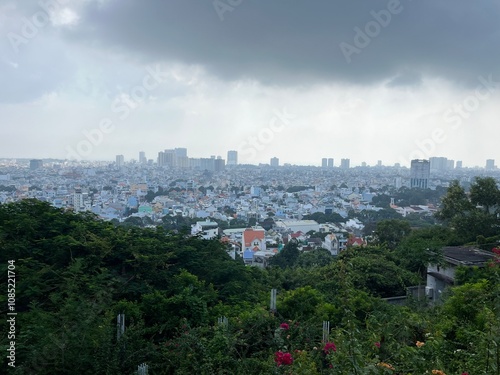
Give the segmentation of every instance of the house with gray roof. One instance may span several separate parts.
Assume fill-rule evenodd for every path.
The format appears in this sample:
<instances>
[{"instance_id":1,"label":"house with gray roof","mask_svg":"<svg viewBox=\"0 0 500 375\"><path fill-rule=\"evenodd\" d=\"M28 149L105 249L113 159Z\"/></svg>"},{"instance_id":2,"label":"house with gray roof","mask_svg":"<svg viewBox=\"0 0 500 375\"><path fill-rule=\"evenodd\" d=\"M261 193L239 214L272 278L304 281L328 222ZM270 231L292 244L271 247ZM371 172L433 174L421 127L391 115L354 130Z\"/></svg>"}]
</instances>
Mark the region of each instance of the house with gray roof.
<instances>
[{"instance_id":1,"label":"house with gray roof","mask_svg":"<svg viewBox=\"0 0 500 375\"><path fill-rule=\"evenodd\" d=\"M426 294L431 301L439 301L444 291L447 287L455 284L455 276L457 268L461 266L468 267L484 267L494 258L494 254L474 247L456 246L451 247L444 247L442 250L443 256L442 261L438 264L429 264L427 270L427 277Z\"/></svg>"}]
</instances>

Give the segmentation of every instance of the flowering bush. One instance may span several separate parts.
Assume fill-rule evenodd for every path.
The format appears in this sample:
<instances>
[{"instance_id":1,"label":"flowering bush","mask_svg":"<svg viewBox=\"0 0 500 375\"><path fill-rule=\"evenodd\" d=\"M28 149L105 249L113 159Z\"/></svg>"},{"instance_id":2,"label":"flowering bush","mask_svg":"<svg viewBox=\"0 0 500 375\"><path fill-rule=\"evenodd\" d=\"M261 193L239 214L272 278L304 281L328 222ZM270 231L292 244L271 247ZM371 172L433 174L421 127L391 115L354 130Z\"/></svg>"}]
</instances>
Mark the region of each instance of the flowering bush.
<instances>
[{"instance_id":1,"label":"flowering bush","mask_svg":"<svg viewBox=\"0 0 500 375\"><path fill-rule=\"evenodd\" d=\"M288 330L290 328L288 323L283 322L283 323L280 324L280 328L284 330Z\"/></svg>"},{"instance_id":2,"label":"flowering bush","mask_svg":"<svg viewBox=\"0 0 500 375\"><path fill-rule=\"evenodd\" d=\"M495 255L495 257L491 263L490 262L490 266L493 266L497 264L500 264L500 248L493 248L492 251Z\"/></svg>"},{"instance_id":3,"label":"flowering bush","mask_svg":"<svg viewBox=\"0 0 500 375\"><path fill-rule=\"evenodd\" d=\"M293 358L291 354L287 352L286 352L279 351L275 353L275 363L276 363L278 367L284 365L292 365L293 363Z\"/></svg>"},{"instance_id":4,"label":"flowering bush","mask_svg":"<svg viewBox=\"0 0 500 375\"><path fill-rule=\"evenodd\" d=\"M316 319L301 320L300 325L288 315L271 315L264 309L257 309L254 314L242 312L228 328L206 332L199 330L200 337L185 334L186 330L195 333L193 329L180 326L178 339L169 339L165 352L169 368L203 369L204 373L216 373L222 369L241 374L310 375L345 375L355 373L362 375L382 375L411 374L444 375L495 374L497 369L496 352L500 330L497 314L490 301L498 295L498 267L481 269L486 277L472 278L473 274L464 276L464 283L454 287L441 305L415 309L413 305L403 307L374 302L370 305L366 303L367 296L354 294L356 298L342 319L320 314ZM333 323L328 338L321 342L321 322L327 318ZM367 313L358 310L358 305L363 309L372 309ZM467 282L468 276L474 282Z\"/></svg>"},{"instance_id":5,"label":"flowering bush","mask_svg":"<svg viewBox=\"0 0 500 375\"><path fill-rule=\"evenodd\" d=\"M324 347L323 350L325 354L330 354L328 353L336 352L336 345L332 342L327 342Z\"/></svg>"}]
</instances>

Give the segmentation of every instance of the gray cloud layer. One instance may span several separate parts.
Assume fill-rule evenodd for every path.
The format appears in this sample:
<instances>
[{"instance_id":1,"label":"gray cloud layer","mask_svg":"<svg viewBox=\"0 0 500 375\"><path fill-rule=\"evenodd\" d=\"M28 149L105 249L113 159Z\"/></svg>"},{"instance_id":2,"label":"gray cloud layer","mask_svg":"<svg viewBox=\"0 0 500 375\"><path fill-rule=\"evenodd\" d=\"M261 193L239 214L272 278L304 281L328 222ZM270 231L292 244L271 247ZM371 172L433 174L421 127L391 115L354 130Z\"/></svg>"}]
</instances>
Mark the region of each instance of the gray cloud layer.
<instances>
[{"instance_id":1,"label":"gray cloud layer","mask_svg":"<svg viewBox=\"0 0 500 375\"><path fill-rule=\"evenodd\" d=\"M31 157L64 157L68 146L73 147L86 140L83 132L96 128L103 117L112 117L117 129L92 149L90 159L107 158L129 151L135 156L140 146L151 158L161 149L185 145L195 155L222 154L261 132L268 126L274 110L286 107L298 117L283 132L276 135L253 162L268 161L270 156L279 156L283 161L316 163L326 156L359 158L358 162L372 158L393 161L408 160L439 128L446 132L446 140L435 144L423 157L442 155L481 164L485 158L495 158L498 130L491 125L498 122L499 83L485 99L486 87L479 89L482 99L477 98L475 89L486 77L500 83L500 2L495 0L392 0L5 0L0 0L0 148L5 156L19 156L22 150L29 150ZM112 105L126 101L148 72L148 66L166 70L166 78L126 119L120 120ZM52 5L51 20L30 36L23 34L26 22L42 16L46 8L40 4ZM8 38L9 32L24 35L26 39L16 52ZM347 59L339 46L343 43L344 48L358 48ZM462 125L456 128L445 114L450 112ZM357 29L372 35L368 40L362 40Z\"/></svg>"},{"instance_id":2,"label":"gray cloud layer","mask_svg":"<svg viewBox=\"0 0 500 375\"><path fill-rule=\"evenodd\" d=\"M168 60L191 64L200 64L219 77L229 80L247 78L270 84L299 84L303 82L342 81L361 84L386 79L397 78L392 84L414 84L420 81L419 75L438 76L459 83L476 83L478 75L498 72L500 68L500 2L490 0L424 0L420 1L402 0L381 1L281 0L220 0L219 4L227 4L218 14L212 0L151 0L147 1L111 0L103 4L92 3L86 10L79 28L71 33L69 37L90 43L101 43L103 47L124 50L147 61ZM339 45L344 42L356 47L354 27L363 30L375 18L372 12L386 11L389 7L396 9L387 25L378 32L375 24L371 24L373 37L365 47L349 56L352 61L348 63Z\"/></svg>"}]
</instances>

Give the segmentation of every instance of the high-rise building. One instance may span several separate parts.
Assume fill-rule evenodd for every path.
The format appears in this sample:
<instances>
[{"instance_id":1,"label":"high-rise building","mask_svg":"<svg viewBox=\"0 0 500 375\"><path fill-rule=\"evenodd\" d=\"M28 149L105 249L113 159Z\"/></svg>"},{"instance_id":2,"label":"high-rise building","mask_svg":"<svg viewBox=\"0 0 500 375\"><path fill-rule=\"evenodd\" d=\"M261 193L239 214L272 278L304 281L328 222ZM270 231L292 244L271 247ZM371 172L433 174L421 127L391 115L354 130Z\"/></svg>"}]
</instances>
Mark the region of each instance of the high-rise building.
<instances>
[{"instance_id":1,"label":"high-rise building","mask_svg":"<svg viewBox=\"0 0 500 375\"><path fill-rule=\"evenodd\" d=\"M176 157L187 157L187 148L175 148L174 151Z\"/></svg>"},{"instance_id":2,"label":"high-rise building","mask_svg":"<svg viewBox=\"0 0 500 375\"><path fill-rule=\"evenodd\" d=\"M176 160L175 164L177 168L185 169L189 168L189 158L186 156L179 156L181 157L177 157Z\"/></svg>"},{"instance_id":3,"label":"high-rise building","mask_svg":"<svg viewBox=\"0 0 500 375\"><path fill-rule=\"evenodd\" d=\"M328 168L333 168L334 166L334 159L332 158L328 158L327 164Z\"/></svg>"},{"instance_id":4,"label":"high-rise building","mask_svg":"<svg viewBox=\"0 0 500 375\"><path fill-rule=\"evenodd\" d=\"M449 170L453 170L455 167L455 161L450 159L449 160L448 158L447 163L446 169Z\"/></svg>"},{"instance_id":5,"label":"high-rise building","mask_svg":"<svg viewBox=\"0 0 500 375\"><path fill-rule=\"evenodd\" d=\"M144 151L140 151L139 154L139 163L142 164L147 164L147 159Z\"/></svg>"},{"instance_id":6,"label":"high-rise building","mask_svg":"<svg viewBox=\"0 0 500 375\"><path fill-rule=\"evenodd\" d=\"M79 212L84 210L84 197L81 189L75 189L75 191L72 198L73 198L73 207L75 212Z\"/></svg>"},{"instance_id":7,"label":"high-rise building","mask_svg":"<svg viewBox=\"0 0 500 375\"><path fill-rule=\"evenodd\" d=\"M237 165L238 161L238 152L234 150L230 150L227 154L227 165Z\"/></svg>"},{"instance_id":8,"label":"high-rise building","mask_svg":"<svg viewBox=\"0 0 500 375\"><path fill-rule=\"evenodd\" d=\"M225 168L225 160L218 156L216 160L215 158L214 165L214 169L216 172L223 171Z\"/></svg>"},{"instance_id":9,"label":"high-rise building","mask_svg":"<svg viewBox=\"0 0 500 375\"><path fill-rule=\"evenodd\" d=\"M448 169L448 159L445 157L431 157L429 158L430 166L430 171L433 172L440 172L444 171Z\"/></svg>"},{"instance_id":10,"label":"high-rise building","mask_svg":"<svg viewBox=\"0 0 500 375\"><path fill-rule=\"evenodd\" d=\"M33 159L31 160L30 161L30 170L35 170L43 167L43 161L40 159Z\"/></svg>"},{"instance_id":11,"label":"high-rise building","mask_svg":"<svg viewBox=\"0 0 500 375\"><path fill-rule=\"evenodd\" d=\"M495 162L494 159L488 159L486 160L486 164L485 168L488 170L490 170L494 169L495 165L494 166Z\"/></svg>"},{"instance_id":12,"label":"high-rise building","mask_svg":"<svg viewBox=\"0 0 500 375\"><path fill-rule=\"evenodd\" d=\"M124 164L124 155L116 155L116 164L118 167L122 167Z\"/></svg>"},{"instance_id":13,"label":"high-rise building","mask_svg":"<svg viewBox=\"0 0 500 375\"><path fill-rule=\"evenodd\" d=\"M278 167L279 165L279 158L275 157L274 157L270 159L270 163L271 167Z\"/></svg>"},{"instance_id":14,"label":"high-rise building","mask_svg":"<svg viewBox=\"0 0 500 375\"><path fill-rule=\"evenodd\" d=\"M221 171L225 169L225 160L220 157L216 158L215 157L211 158L188 158L189 163L189 167L196 170L205 170L213 172L216 171Z\"/></svg>"},{"instance_id":15,"label":"high-rise building","mask_svg":"<svg viewBox=\"0 0 500 375\"><path fill-rule=\"evenodd\" d=\"M203 170L214 171L215 169L215 155L214 157L206 158L201 158L201 165L200 169Z\"/></svg>"},{"instance_id":16,"label":"high-rise building","mask_svg":"<svg viewBox=\"0 0 500 375\"><path fill-rule=\"evenodd\" d=\"M201 159L199 158L189 158L189 168L194 169L201 169Z\"/></svg>"},{"instance_id":17,"label":"high-rise building","mask_svg":"<svg viewBox=\"0 0 500 375\"><path fill-rule=\"evenodd\" d=\"M165 156L163 151L159 151L161 152L158 152L157 162L158 166L164 166L164 162Z\"/></svg>"},{"instance_id":18,"label":"high-rise building","mask_svg":"<svg viewBox=\"0 0 500 375\"><path fill-rule=\"evenodd\" d=\"M396 189L400 189L402 186L402 177L398 176L394 178L396 179L395 180L394 185Z\"/></svg>"},{"instance_id":19,"label":"high-rise building","mask_svg":"<svg viewBox=\"0 0 500 375\"><path fill-rule=\"evenodd\" d=\"M327 162L328 164L327 158L322 158L322 168L327 168Z\"/></svg>"},{"instance_id":20,"label":"high-rise building","mask_svg":"<svg viewBox=\"0 0 500 375\"><path fill-rule=\"evenodd\" d=\"M344 169L349 169L350 167L350 159L349 159L345 158L347 159L341 159L341 168Z\"/></svg>"},{"instance_id":21,"label":"high-rise building","mask_svg":"<svg viewBox=\"0 0 500 375\"><path fill-rule=\"evenodd\" d=\"M377 162L377 167L382 167L382 162L383 161L379 160Z\"/></svg>"},{"instance_id":22,"label":"high-rise building","mask_svg":"<svg viewBox=\"0 0 500 375\"><path fill-rule=\"evenodd\" d=\"M158 153L158 161L157 159L158 166L165 167L189 168L190 164L189 159L187 155L187 148L177 148L173 149L167 149Z\"/></svg>"},{"instance_id":23,"label":"high-rise building","mask_svg":"<svg viewBox=\"0 0 500 375\"><path fill-rule=\"evenodd\" d=\"M417 188L428 189L428 183L430 175L430 160L420 160L416 159L411 161L410 178L410 188Z\"/></svg>"},{"instance_id":24,"label":"high-rise building","mask_svg":"<svg viewBox=\"0 0 500 375\"><path fill-rule=\"evenodd\" d=\"M171 149L169 149L158 153L158 166L165 167L173 167L176 159L175 156L175 150Z\"/></svg>"},{"instance_id":25,"label":"high-rise building","mask_svg":"<svg viewBox=\"0 0 500 375\"><path fill-rule=\"evenodd\" d=\"M464 166L463 165L462 161L457 161L456 163L456 168L455 166L456 169L460 169Z\"/></svg>"}]
</instances>

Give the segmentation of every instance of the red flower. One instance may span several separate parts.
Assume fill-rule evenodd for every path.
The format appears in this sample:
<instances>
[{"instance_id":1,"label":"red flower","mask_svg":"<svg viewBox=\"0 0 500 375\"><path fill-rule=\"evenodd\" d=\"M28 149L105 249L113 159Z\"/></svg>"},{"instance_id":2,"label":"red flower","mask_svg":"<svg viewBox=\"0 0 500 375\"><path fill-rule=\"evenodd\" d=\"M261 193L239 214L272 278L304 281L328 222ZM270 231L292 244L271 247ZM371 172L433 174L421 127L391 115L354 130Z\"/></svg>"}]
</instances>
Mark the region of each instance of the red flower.
<instances>
[{"instance_id":1,"label":"red flower","mask_svg":"<svg viewBox=\"0 0 500 375\"><path fill-rule=\"evenodd\" d=\"M325 354L328 354L332 352L336 352L336 345L332 342L327 342L324 347L323 350Z\"/></svg>"},{"instance_id":2,"label":"red flower","mask_svg":"<svg viewBox=\"0 0 500 375\"><path fill-rule=\"evenodd\" d=\"M469 373L467 372L463 372L462 375L469 375Z\"/></svg>"},{"instance_id":3,"label":"red flower","mask_svg":"<svg viewBox=\"0 0 500 375\"><path fill-rule=\"evenodd\" d=\"M280 328L284 330L288 330L289 328L289 324L287 323L281 323L280 326Z\"/></svg>"},{"instance_id":4,"label":"red flower","mask_svg":"<svg viewBox=\"0 0 500 375\"><path fill-rule=\"evenodd\" d=\"M375 342L374 345L378 348L380 348L381 345L380 342Z\"/></svg>"},{"instance_id":5,"label":"red flower","mask_svg":"<svg viewBox=\"0 0 500 375\"><path fill-rule=\"evenodd\" d=\"M495 258L494 258L492 263L490 263L490 266L492 266L496 263L500 263L500 248L493 248L492 251L495 255Z\"/></svg>"},{"instance_id":6,"label":"red flower","mask_svg":"<svg viewBox=\"0 0 500 375\"><path fill-rule=\"evenodd\" d=\"M278 367L282 365L291 365L293 362L293 358L291 354L286 352L279 351L275 353L275 361Z\"/></svg>"}]
</instances>

